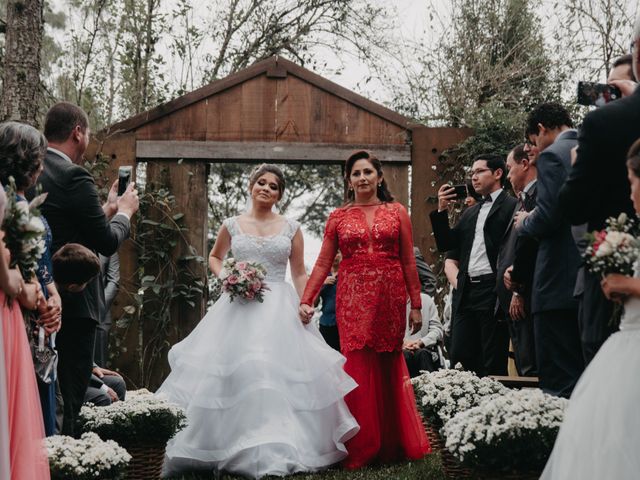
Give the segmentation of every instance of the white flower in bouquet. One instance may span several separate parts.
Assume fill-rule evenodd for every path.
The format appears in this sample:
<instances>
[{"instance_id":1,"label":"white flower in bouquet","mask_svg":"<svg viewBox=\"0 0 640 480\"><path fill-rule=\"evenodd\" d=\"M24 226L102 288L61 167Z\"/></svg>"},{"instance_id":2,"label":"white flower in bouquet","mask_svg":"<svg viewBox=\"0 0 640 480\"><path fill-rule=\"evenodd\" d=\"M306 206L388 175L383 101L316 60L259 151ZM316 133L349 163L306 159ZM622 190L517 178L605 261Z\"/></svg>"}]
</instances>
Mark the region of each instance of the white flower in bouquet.
<instances>
[{"instance_id":1,"label":"white flower in bouquet","mask_svg":"<svg viewBox=\"0 0 640 480\"><path fill-rule=\"evenodd\" d=\"M525 389L521 390L508 390L504 393L491 395L482 400L479 405L457 414L445 423L442 433L446 439L446 448L465 465L488 469L517 470L540 470L546 463L564 416L564 410L568 404L568 400L546 394L537 389Z\"/></svg>"},{"instance_id":2,"label":"white flower in bouquet","mask_svg":"<svg viewBox=\"0 0 640 480\"><path fill-rule=\"evenodd\" d=\"M45 444L47 449L52 479L79 480L87 480L94 479L98 480L116 479L121 478L127 465L131 459L129 453L112 440L103 441L97 434L88 432L82 435L80 439L76 439L66 436L53 436L45 439Z\"/></svg>"},{"instance_id":3,"label":"white flower in bouquet","mask_svg":"<svg viewBox=\"0 0 640 480\"><path fill-rule=\"evenodd\" d=\"M45 228L44 224L40 218L34 216L29 219L24 228L25 231L37 233L45 233Z\"/></svg>"},{"instance_id":4,"label":"white flower in bouquet","mask_svg":"<svg viewBox=\"0 0 640 480\"><path fill-rule=\"evenodd\" d=\"M626 214L622 213L616 218L611 217L607 221L607 228L589 233L586 237L589 243L583 255L588 271L604 276L610 273L618 273L626 275L632 274L634 264L640 255L640 242L636 237L637 223L630 220Z\"/></svg>"}]
</instances>

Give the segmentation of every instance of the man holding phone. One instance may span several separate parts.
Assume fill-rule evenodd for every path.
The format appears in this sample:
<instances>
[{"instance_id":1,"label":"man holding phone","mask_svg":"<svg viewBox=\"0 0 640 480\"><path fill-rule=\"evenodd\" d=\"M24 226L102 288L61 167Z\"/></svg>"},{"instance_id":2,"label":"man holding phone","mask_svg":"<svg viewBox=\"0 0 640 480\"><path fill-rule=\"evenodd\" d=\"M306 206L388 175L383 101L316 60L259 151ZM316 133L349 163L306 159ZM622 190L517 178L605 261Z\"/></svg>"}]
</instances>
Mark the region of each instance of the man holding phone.
<instances>
[{"instance_id":1,"label":"man holding phone","mask_svg":"<svg viewBox=\"0 0 640 480\"><path fill-rule=\"evenodd\" d=\"M457 224L452 229L449 225L448 206L458 196L451 185L443 185L438 192L438 210L431 212L430 217L437 247L440 252L455 250L459 251L459 269L457 281L457 293L454 298L452 328L451 362L454 366L458 361L468 370L474 371L479 375L505 375L507 371L508 345L508 331L505 323L497 321L495 314L496 294L496 264L501 241L517 204L517 200L505 192L501 187L507 172L502 156L492 155L479 155L473 163L471 174L472 186L483 198L481 202L465 210Z\"/></svg>"},{"instance_id":2,"label":"man holding phone","mask_svg":"<svg viewBox=\"0 0 640 480\"><path fill-rule=\"evenodd\" d=\"M108 256L112 255L129 235L131 217L138 211L139 203L137 192L133 183L128 186L121 197L117 197L118 180L114 182L110 190L107 202L101 206L96 186L90 173L81 166L89 141L90 130L86 113L76 105L66 102L62 102L53 106L46 115L44 133L49 143L49 147L44 163L44 170L39 179L43 191L49 193L41 209L51 228L53 240L52 248L54 252L68 243L79 243L93 251ZM100 318L101 306L104 302L104 291L100 274L90 281L82 292L65 292L62 296L62 327L57 338L59 356L58 375L64 406L63 435L73 435L75 421L83 401L93 366L93 354L96 325Z\"/></svg>"}]
</instances>

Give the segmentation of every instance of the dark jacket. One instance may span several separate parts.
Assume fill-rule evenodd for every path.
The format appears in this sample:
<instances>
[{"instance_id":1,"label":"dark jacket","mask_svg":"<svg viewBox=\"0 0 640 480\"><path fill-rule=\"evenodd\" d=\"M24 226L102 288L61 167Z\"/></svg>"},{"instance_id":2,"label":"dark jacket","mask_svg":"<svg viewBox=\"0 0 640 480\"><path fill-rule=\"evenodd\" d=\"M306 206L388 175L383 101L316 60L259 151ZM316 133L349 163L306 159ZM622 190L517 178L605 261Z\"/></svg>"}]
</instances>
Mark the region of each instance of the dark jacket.
<instances>
[{"instance_id":1,"label":"dark jacket","mask_svg":"<svg viewBox=\"0 0 640 480\"><path fill-rule=\"evenodd\" d=\"M97 253L107 256L112 255L129 234L130 222L124 215L116 215L110 222L104 213L93 178L86 169L71 162L52 151L48 151L44 163L44 170L38 180L43 192L49 193L41 209L51 228L53 239L51 251L55 252L66 243L79 243ZM90 318L97 322L104 304L104 295L101 276L97 275L87 286L84 291L77 293L61 292L63 303L63 316L67 318Z\"/></svg>"},{"instance_id":2,"label":"dark jacket","mask_svg":"<svg viewBox=\"0 0 640 480\"><path fill-rule=\"evenodd\" d=\"M574 225L588 223L588 231L604 229L606 218L617 217L621 212L625 212L631 216L635 214L630 197L630 186L627 177L626 158L629 148L640 136L640 87L631 96L610 103L589 113L584 120L579 132L578 143L577 160L559 194L559 200L563 213Z\"/></svg>"},{"instance_id":3,"label":"dark jacket","mask_svg":"<svg viewBox=\"0 0 640 480\"><path fill-rule=\"evenodd\" d=\"M457 291L453 298L452 310L457 310L463 295L467 280L469 260L475 234L475 228L481 204L477 204L464 211L456 225L450 229L447 211L439 212L435 210L430 213L430 218L437 247L440 252L446 252L452 250L459 250L459 269ZM494 273L497 272L497 261L498 253L503 237L518 201L503 190L493 203L484 226L484 237L488 260Z\"/></svg>"},{"instance_id":4,"label":"dark jacket","mask_svg":"<svg viewBox=\"0 0 640 480\"><path fill-rule=\"evenodd\" d=\"M540 153L537 163L538 174L536 207L524 221L519 231L520 235L530 236L539 239L539 246L537 255L532 296L532 313L545 311L577 308L577 303L573 296L580 259L571 231L571 225L562 215L558 202L558 194L571 168L571 150L577 143L577 132L570 130L559 135L554 143Z\"/></svg>"}]
</instances>

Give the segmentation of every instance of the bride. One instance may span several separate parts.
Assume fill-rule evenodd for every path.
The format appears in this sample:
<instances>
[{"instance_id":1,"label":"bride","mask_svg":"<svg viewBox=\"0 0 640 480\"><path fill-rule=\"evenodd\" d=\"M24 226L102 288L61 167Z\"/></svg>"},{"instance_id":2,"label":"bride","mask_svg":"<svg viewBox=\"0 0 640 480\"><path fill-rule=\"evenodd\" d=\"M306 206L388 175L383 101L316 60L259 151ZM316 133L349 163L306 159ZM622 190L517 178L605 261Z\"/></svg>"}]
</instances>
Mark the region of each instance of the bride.
<instances>
[{"instance_id":1,"label":"bride","mask_svg":"<svg viewBox=\"0 0 640 480\"><path fill-rule=\"evenodd\" d=\"M204 469L226 471L257 478L267 475L285 475L302 471L316 471L338 462L347 455L344 443L360 429L344 403L344 396L356 387L356 382L343 372L344 357L326 344L315 326L302 324L298 318L298 304L307 280L303 256L303 237L297 222L273 213L272 208L284 193L285 183L282 172L274 165L262 164L251 173L249 184L252 207L244 214L224 221L209 257L209 265L214 274L219 275L226 255L231 250L235 259L261 263L267 271L264 303L232 301L225 292L186 339L171 347L169 361L172 371L158 391L186 410L188 425L168 443L163 474L171 475L187 470ZM288 261L295 290L284 280Z\"/></svg>"},{"instance_id":2,"label":"bride","mask_svg":"<svg viewBox=\"0 0 640 480\"><path fill-rule=\"evenodd\" d=\"M607 298L617 301L625 301L625 310L620 325L620 331L610 336L600 349L579 380L573 392L553 450L541 478L545 480L562 480L567 479L598 480L605 479L630 480L640 478L640 456L638 450L640 443L640 416L638 412L640 400L640 384L638 377L640 366L640 259L636 262L634 278L614 273L606 276L601 285ZM630 149L627 163L629 180L631 184L631 198L636 212L640 215L640 139Z\"/></svg>"}]
</instances>

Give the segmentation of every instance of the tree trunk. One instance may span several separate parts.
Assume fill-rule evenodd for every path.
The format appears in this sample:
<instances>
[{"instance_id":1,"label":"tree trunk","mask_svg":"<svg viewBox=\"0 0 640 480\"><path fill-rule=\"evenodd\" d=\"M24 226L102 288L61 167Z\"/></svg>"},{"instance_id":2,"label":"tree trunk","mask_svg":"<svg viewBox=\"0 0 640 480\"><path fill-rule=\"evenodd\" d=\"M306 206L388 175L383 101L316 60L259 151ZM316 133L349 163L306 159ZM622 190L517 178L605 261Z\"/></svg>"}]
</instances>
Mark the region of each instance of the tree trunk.
<instances>
[{"instance_id":1,"label":"tree trunk","mask_svg":"<svg viewBox=\"0 0 640 480\"><path fill-rule=\"evenodd\" d=\"M0 117L1 121L18 120L37 126L40 101L40 72L41 64L40 60L43 30L43 0L8 0L6 15L6 37L3 77L3 87L0 108Z\"/></svg>"}]
</instances>

